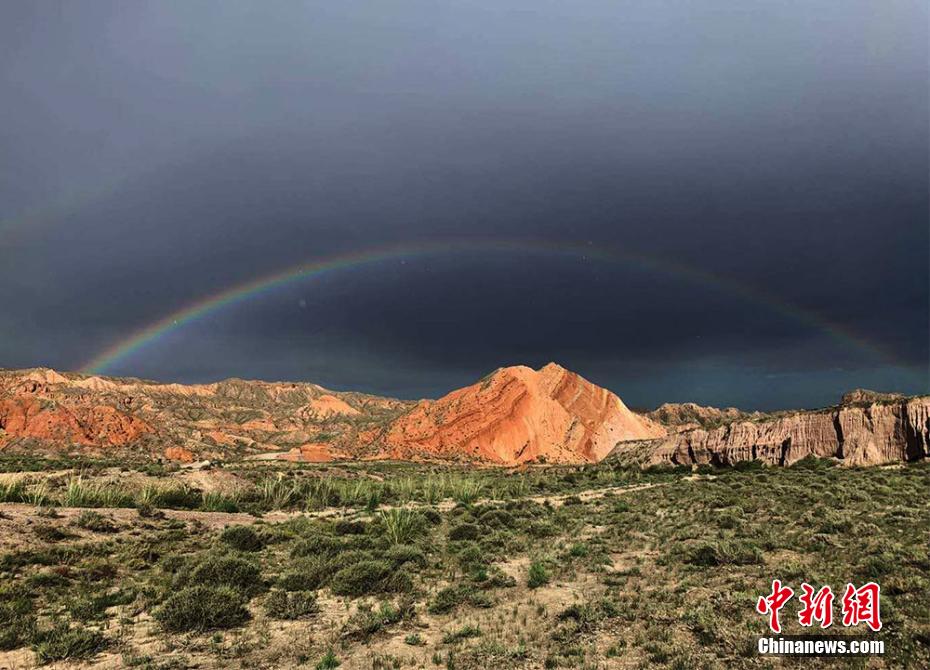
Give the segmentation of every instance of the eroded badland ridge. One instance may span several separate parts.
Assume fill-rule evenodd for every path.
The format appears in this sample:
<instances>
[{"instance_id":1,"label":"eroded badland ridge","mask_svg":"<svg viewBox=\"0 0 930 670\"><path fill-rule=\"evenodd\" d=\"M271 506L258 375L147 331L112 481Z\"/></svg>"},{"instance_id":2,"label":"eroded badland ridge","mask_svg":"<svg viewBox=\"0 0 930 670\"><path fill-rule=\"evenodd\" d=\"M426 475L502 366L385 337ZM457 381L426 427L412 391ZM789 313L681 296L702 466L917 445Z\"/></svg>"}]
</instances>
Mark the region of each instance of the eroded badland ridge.
<instances>
[{"instance_id":1,"label":"eroded badland ridge","mask_svg":"<svg viewBox=\"0 0 930 670\"><path fill-rule=\"evenodd\" d=\"M152 457L183 461L251 457L314 461L349 459L435 460L510 465L525 463L591 463L609 457L644 464L730 464L755 458L770 464L790 464L808 456L836 458L852 466L916 460L930 456L930 398L858 391L846 395L839 406L825 409L768 414L702 407L693 404L665 405L646 415L633 412L614 394L557 365L552 363L536 371L523 365L499 369L473 385L452 392L440 399L411 402L351 392L335 392L310 383L246 381L234 379L208 384L187 385L65 373L42 369L0 371L0 451Z\"/></svg>"}]
</instances>

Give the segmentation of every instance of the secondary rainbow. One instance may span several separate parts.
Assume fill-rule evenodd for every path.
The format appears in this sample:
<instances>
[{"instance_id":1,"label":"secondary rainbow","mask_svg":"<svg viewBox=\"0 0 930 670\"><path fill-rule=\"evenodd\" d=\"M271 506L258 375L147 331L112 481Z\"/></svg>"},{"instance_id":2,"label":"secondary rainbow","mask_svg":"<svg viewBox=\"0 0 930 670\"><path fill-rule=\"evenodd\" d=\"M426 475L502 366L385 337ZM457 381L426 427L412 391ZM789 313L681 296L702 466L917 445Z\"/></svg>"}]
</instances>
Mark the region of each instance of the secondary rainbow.
<instances>
[{"instance_id":1,"label":"secondary rainbow","mask_svg":"<svg viewBox=\"0 0 930 670\"><path fill-rule=\"evenodd\" d=\"M87 373L101 373L114 364L132 355L167 333L223 308L255 297L284 285L312 279L333 272L358 268L392 260L399 261L427 256L474 252L491 253L542 254L619 263L695 283L755 303L826 333L838 341L893 363L894 358L878 347L817 313L785 301L773 295L743 284L685 265L659 257L585 244L544 242L539 240L481 239L458 239L441 241L378 247L317 259L247 281L202 298L162 317L116 342L83 365L81 371Z\"/></svg>"}]
</instances>

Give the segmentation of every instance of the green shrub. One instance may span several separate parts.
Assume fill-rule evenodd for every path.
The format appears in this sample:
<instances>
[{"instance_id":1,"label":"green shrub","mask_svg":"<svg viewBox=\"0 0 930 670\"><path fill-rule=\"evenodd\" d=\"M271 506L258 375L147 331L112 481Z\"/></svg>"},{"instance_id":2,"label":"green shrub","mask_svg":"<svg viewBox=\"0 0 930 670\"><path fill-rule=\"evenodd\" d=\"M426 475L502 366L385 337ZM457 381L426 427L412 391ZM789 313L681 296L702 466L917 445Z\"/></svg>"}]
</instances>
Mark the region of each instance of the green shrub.
<instances>
[{"instance_id":1,"label":"green shrub","mask_svg":"<svg viewBox=\"0 0 930 670\"><path fill-rule=\"evenodd\" d=\"M89 510L83 510L74 521L74 525L89 531L101 533L110 533L115 532L119 529L109 518L104 516L97 512Z\"/></svg>"},{"instance_id":2,"label":"green shrub","mask_svg":"<svg viewBox=\"0 0 930 670\"><path fill-rule=\"evenodd\" d=\"M477 637L482 635L480 628L471 625L467 625L455 631L444 634L442 640L443 644L454 644L468 638Z\"/></svg>"},{"instance_id":3,"label":"green shrub","mask_svg":"<svg viewBox=\"0 0 930 670\"><path fill-rule=\"evenodd\" d=\"M215 587L199 585L182 589L168 597L165 601L152 615L168 632L198 631L230 628L243 624L250 616L243 606L241 594L229 587Z\"/></svg>"},{"instance_id":4,"label":"green shrub","mask_svg":"<svg viewBox=\"0 0 930 670\"><path fill-rule=\"evenodd\" d=\"M426 644L422 637L419 633L413 633L408 635L404 638L404 642L408 645L413 646L422 646Z\"/></svg>"},{"instance_id":5,"label":"green shrub","mask_svg":"<svg viewBox=\"0 0 930 670\"><path fill-rule=\"evenodd\" d=\"M392 546L386 553L386 558L397 566L409 563L422 567L426 565L426 556L418 547L400 544Z\"/></svg>"},{"instance_id":6,"label":"green shrub","mask_svg":"<svg viewBox=\"0 0 930 670\"><path fill-rule=\"evenodd\" d=\"M292 564L291 568L278 577L277 586L288 591L297 591L318 589L328 583L334 571L333 565L328 558L319 557L302 559Z\"/></svg>"},{"instance_id":7,"label":"green shrub","mask_svg":"<svg viewBox=\"0 0 930 670\"><path fill-rule=\"evenodd\" d=\"M342 519L335 523L334 528L334 532L338 535L357 535L364 534L366 530L366 524L360 521L353 521Z\"/></svg>"},{"instance_id":8,"label":"green shrub","mask_svg":"<svg viewBox=\"0 0 930 670\"><path fill-rule=\"evenodd\" d=\"M54 526L48 525L38 525L34 527L33 531L38 538L45 542L52 543L60 541L74 536L73 534L62 530Z\"/></svg>"},{"instance_id":9,"label":"green shrub","mask_svg":"<svg viewBox=\"0 0 930 670\"><path fill-rule=\"evenodd\" d=\"M6 650L15 649L29 643L35 633L36 625L36 616L32 600L24 593L17 590L3 589L0 593L0 650Z\"/></svg>"},{"instance_id":10,"label":"green shrub","mask_svg":"<svg viewBox=\"0 0 930 670\"><path fill-rule=\"evenodd\" d=\"M34 639L32 648L36 655L37 664L44 664L55 661L73 659L85 659L90 658L106 646L106 641L102 634L96 631L80 627L70 627L66 621L58 621L49 629L37 633Z\"/></svg>"},{"instance_id":11,"label":"green shrub","mask_svg":"<svg viewBox=\"0 0 930 670\"><path fill-rule=\"evenodd\" d=\"M409 576L402 572L398 572L391 562L383 560L367 560L342 568L333 575L330 585L333 593L337 595L358 596L380 592L402 592L409 591L412 587L412 582Z\"/></svg>"},{"instance_id":12,"label":"green shrub","mask_svg":"<svg viewBox=\"0 0 930 670\"><path fill-rule=\"evenodd\" d=\"M336 668L340 665L340 662L334 654L332 650L328 650L317 664L314 670L332 670Z\"/></svg>"},{"instance_id":13,"label":"green shrub","mask_svg":"<svg viewBox=\"0 0 930 670\"><path fill-rule=\"evenodd\" d=\"M448 535L449 541L477 540L481 534L481 530L477 525L470 523L464 523L450 529Z\"/></svg>"},{"instance_id":14,"label":"green shrub","mask_svg":"<svg viewBox=\"0 0 930 670\"><path fill-rule=\"evenodd\" d=\"M225 586L234 589L245 596L250 596L254 595L262 590L263 584L259 568L254 564L241 558L233 556L210 556L197 565L190 574L188 582L195 585Z\"/></svg>"},{"instance_id":15,"label":"green shrub","mask_svg":"<svg viewBox=\"0 0 930 670\"><path fill-rule=\"evenodd\" d=\"M266 597L264 602L265 608L269 616L276 619L292 620L315 613L319 611L316 595L313 591L300 591L288 592L274 588Z\"/></svg>"},{"instance_id":16,"label":"green shrub","mask_svg":"<svg viewBox=\"0 0 930 670\"><path fill-rule=\"evenodd\" d=\"M233 525L225 528L219 537L221 541L235 549L245 552L252 552L261 550L264 545L262 538L251 527L243 525Z\"/></svg>"},{"instance_id":17,"label":"green shrub","mask_svg":"<svg viewBox=\"0 0 930 670\"><path fill-rule=\"evenodd\" d=\"M444 614L449 612L464 602L467 596L467 591L459 587L450 586L442 589L437 593L427 606L427 611L432 614Z\"/></svg>"},{"instance_id":18,"label":"green shrub","mask_svg":"<svg viewBox=\"0 0 930 670\"><path fill-rule=\"evenodd\" d=\"M537 588L546 584L549 582L550 578L548 571L545 566L541 561L533 561L529 567L527 585L531 588Z\"/></svg>"},{"instance_id":19,"label":"green shrub","mask_svg":"<svg viewBox=\"0 0 930 670\"><path fill-rule=\"evenodd\" d=\"M692 548L686 560L690 564L700 566L738 565L763 564L763 558L760 548L741 542L719 542L717 543L704 543Z\"/></svg>"}]
</instances>

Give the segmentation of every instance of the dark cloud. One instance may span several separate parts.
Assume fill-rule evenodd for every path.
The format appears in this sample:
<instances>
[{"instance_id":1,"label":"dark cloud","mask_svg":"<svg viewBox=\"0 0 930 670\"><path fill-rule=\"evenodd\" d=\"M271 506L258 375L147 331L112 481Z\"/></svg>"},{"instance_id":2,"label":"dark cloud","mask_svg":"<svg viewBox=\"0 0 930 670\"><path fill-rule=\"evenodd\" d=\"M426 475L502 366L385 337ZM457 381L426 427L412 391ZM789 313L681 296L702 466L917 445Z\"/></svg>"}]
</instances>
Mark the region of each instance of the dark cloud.
<instances>
[{"instance_id":1,"label":"dark cloud","mask_svg":"<svg viewBox=\"0 0 930 670\"><path fill-rule=\"evenodd\" d=\"M872 3L822 1L804 4L674 3L507 3L225 4L25 3L0 7L0 301L0 365L75 368L135 331L196 300L300 262L365 249L467 238L533 240L527 249L457 251L375 263L286 286L202 317L113 364L109 372L188 381L230 376L298 379L408 397L435 395L504 364L561 361L642 406L675 399L759 407L826 404L855 384L927 392L930 282L928 219L927 7L915 1L878 13ZM660 259L649 266L541 252L540 244L582 246Z\"/></svg>"}]
</instances>

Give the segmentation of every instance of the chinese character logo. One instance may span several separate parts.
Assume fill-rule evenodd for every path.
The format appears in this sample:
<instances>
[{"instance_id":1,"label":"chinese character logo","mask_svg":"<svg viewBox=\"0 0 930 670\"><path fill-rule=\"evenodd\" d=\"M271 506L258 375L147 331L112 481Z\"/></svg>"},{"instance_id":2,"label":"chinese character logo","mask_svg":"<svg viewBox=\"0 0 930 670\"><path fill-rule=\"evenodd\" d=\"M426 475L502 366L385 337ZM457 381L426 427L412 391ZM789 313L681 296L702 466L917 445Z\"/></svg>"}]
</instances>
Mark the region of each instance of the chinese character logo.
<instances>
[{"instance_id":1,"label":"chinese character logo","mask_svg":"<svg viewBox=\"0 0 930 670\"><path fill-rule=\"evenodd\" d=\"M865 623L874 633L880 631L882 627L880 612L880 586L872 581L856 589L853 584L847 584L841 600L842 614L842 625L848 627ZM801 592L798 598L802 606L797 615L799 623L802 627L810 627L817 623L823 629L830 627L833 622L834 591L828 586L823 586L819 590L807 583L801 583ZM756 606L756 612L769 616L769 627L775 633L781 633L780 611L794 595L793 589L782 584L780 580L776 579L772 581L771 594L759 597Z\"/></svg>"}]
</instances>

